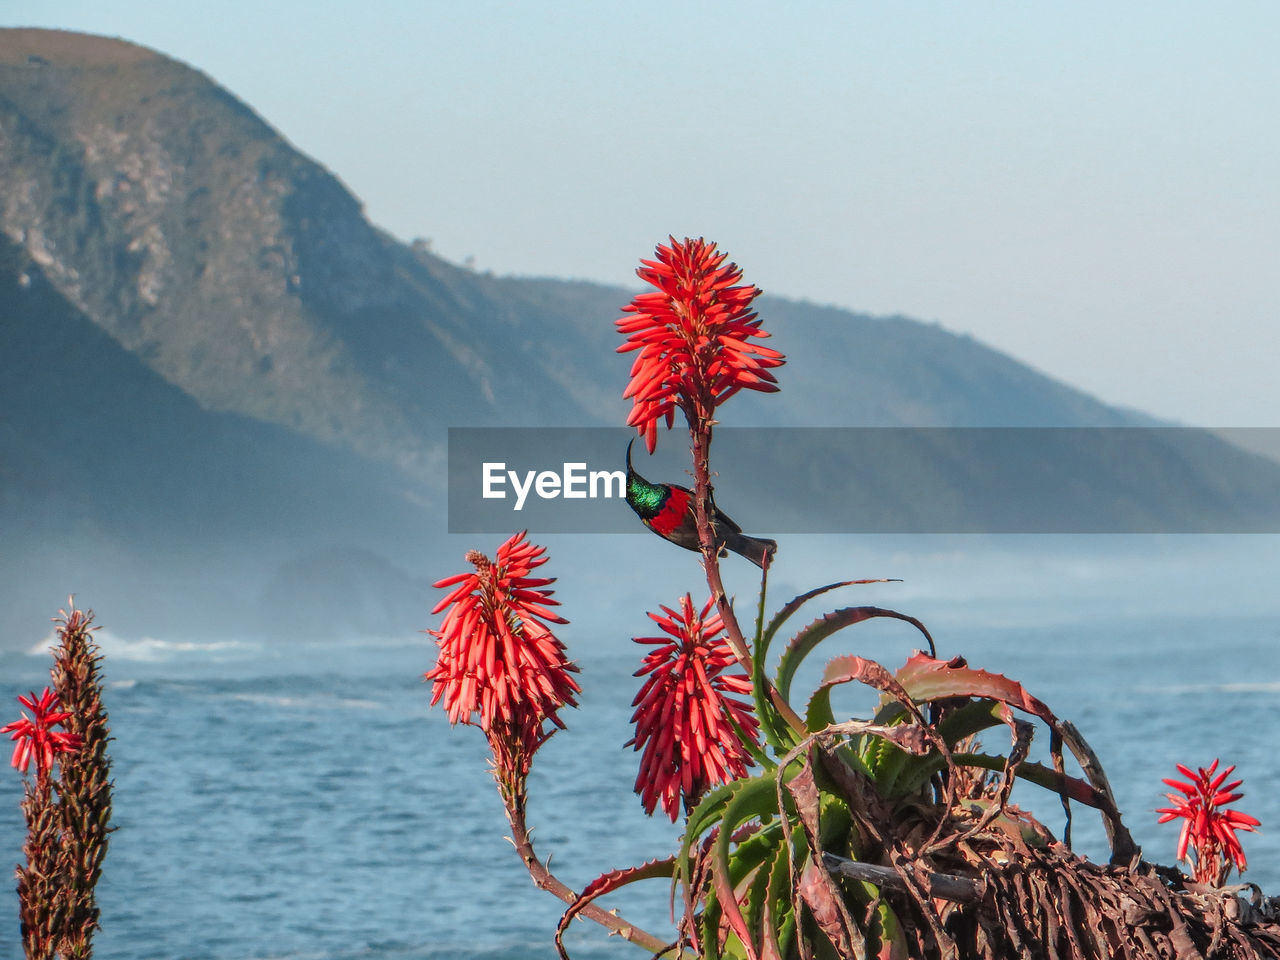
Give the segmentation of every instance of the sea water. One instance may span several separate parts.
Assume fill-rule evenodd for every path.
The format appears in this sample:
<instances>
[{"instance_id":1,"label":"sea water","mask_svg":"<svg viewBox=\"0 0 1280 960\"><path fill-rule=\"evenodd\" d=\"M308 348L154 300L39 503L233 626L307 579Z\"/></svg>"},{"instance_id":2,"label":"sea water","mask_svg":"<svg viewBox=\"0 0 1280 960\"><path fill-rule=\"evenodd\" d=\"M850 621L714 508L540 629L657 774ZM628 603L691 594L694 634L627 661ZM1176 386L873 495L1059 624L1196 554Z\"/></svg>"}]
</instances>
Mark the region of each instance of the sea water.
<instances>
[{"instance_id":1,"label":"sea water","mask_svg":"<svg viewBox=\"0 0 1280 960\"><path fill-rule=\"evenodd\" d=\"M564 905L533 886L506 838L508 830L477 729L450 727L421 680L435 649L427 637L355 638L342 645L304 646L243 639L197 642L120 638L104 632L106 703L111 716L115 827L98 896L103 918L94 953L104 960L355 960L359 958L553 958L552 934ZM812 612L858 603L893 605L928 622L941 653L1007 674L1078 726L1102 759L1129 827L1149 859L1171 863L1179 825L1154 822L1175 762L1204 765L1219 755L1245 778L1246 797L1238 806L1263 820L1262 833L1242 835L1251 866L1244 878L1280 894L1280 766L1273 747L1280 696L1280 611L1274 610L1274 539L1246 541L1222 556L1168 557L1173 540L1162 540L1140 558L1089 553L960 555L952 542L919 557L885 555L884 563L911 571L907 584L845 589ZM615 606L583 596L575 598L580 618L563 632L582 668L582 703L537 757L531 779L529 818L537 851L563 880L578 889L600 872L673 852L677 830L666 818L645 816L633 791L637 755L625 747L640 651L626 636L646 632L642 610L620 630ZM909 625L885 622L849 631L830 652L860 652L893 666L922 641ZM15 695L46 684L48 656L38 650L0 655L0 720L18 716ZM669 934L668 884L649 880L603 902L656 933ZM0 857L18 863L22 838L20 777L0 768ZM566 939L572 956L586 960L645 955L590 923L575 923ZM0 892L0 957L21 957L16 896L9 881ZM1065 820L1056 795L1021 784L1013 798L1060 834ZM1108 854L1096 813L1074 804L1075 845L1097 860ZM823 657L816 655L796 685L812 684ZM851 693L843 707L857 715L867 704Z\"/></svg>"}]
</instances>

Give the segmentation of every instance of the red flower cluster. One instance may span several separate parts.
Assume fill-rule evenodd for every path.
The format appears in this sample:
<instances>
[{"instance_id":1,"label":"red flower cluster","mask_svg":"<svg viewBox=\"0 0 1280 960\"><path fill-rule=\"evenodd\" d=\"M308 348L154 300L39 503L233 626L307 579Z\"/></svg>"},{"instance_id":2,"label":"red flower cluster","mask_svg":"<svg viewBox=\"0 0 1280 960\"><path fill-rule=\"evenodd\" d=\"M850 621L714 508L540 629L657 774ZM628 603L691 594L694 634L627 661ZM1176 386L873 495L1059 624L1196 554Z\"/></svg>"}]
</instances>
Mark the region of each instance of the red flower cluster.
<instances>
[{"instance_id":1,"label":"red flower cluster","mask_svg":"<svg viewBox=\"0 0 1280 960\"><path fill-rule=\"evenodd\" d=\"M651 454L655 450L658 420L664 419L671 428L676 407L683 406L692 421L694 416L709 418L717 405L743 388L774 393L778 388L770 369L785 363L782 353L750 341L769 337L749 305L761 291L753 285L738 285L743 273L710 243L702 239L678 242L672 237L670 246L657 246L657 261L643 261L636 274L659 290L638 295L623 311L632 315L616 320L617 329L628 338L617 352L640 351L633 363L629 383L622 396L634 400L627 424L636 427Z\"/></svg>"},{"instance_id":2,"label":"red flower cluster","mask_svg":"<svg viewBox=\"0 0 1280 960\"><path fill-rule=\"evenodd\" d=\"M18 696L19 702L33 713L33 719L23 713L21 719L0 727L0 734L11 733L11 739L17 742L11 761L12 766L26 774L31 760L35 761L38 778L45 778L52 767L56 753L77 751L82 745L82 738L77 734L51 729L56 725L61 725L72 716L69 711L59 711L59 697L47 687L39 697L32 691L28 697Z\"/></svg>"},{"instance_id":3,"label":"red flower cluster","mask_svg":"<svg viewBox=\"0 0 1280 960\"><path fill-rule=\"evenodd\" d=\"M1226 810L1221 808L1242 798L1243 794L1235 791L1243 782L1238 779L1224 785L1224 781L1236 769L1232 765L1214 776L1220 761L1216 758L1208 768L1199 768L1195 772L1180 763L1176 768L1193 782L1187 783L1172 779L1163 779L1164 783L1180 792L1182 796L1171 793L1166 795L1175 806L1160 809L1159 824L1181 817L1185 818L1177 849L1177 859L1186 860L1189 845L1195 852L1194 877L1197 882L1219 885L1226 880L1232 862L1241 873L1248 865L1235 830L1253 831L1261 823L1256 818L1235 810Z\"/></svg>"},{"instance_id":4,"label":"red flower cluster","mask_svg":"<svg viewBox=\"0 0 1280 960\"><path fill-rule=\"evenodd\" d=\"M636 734L626 745L643 752L635 787L647 814L651 814L659 801L674 823L677 818L682 797L690 807L714 784L727 783L744 775L752 757L733 724L754 744L758 744L758 725L750 704L728 697L726 693L751 694L751 680L744 674L724 674L725 669L738 663L726 638L720 613L713 613L711 601L697 614L688 593L680 600L680 612L662 606L663 615L649 614L667 636L634 638L637 643L659 646L646 655L637 676L649 675L633 702Z\"/></svg>"},{"instance_id":5,"label":"red flower cluster","mask_svg":"<svg viewBox=\"0 0 1280 960\"><path fill-rule=\"evenodd\" d=\"M423 677L433 682L431 705L443 700L451 723L475 723L473 716L479 713L479 725L489 737L499 770L521 776L527 772L530 756L549 735L544 720L564 728L556 713L563 705L577 706L573 696L581 690L570 675L579 668L565 658L565 648L545 623L568 623L547 608L558 604L546 588L555 578L530 578L529 573L546 562L545 549L527 542L523 531L500 545L494 562L476 550L465 555L476 571L443 579L434 585L439 588L454 588L431 612L448 610L438 631L427 631L438 639L438 663Z\"/></svg>"}]
</instances>

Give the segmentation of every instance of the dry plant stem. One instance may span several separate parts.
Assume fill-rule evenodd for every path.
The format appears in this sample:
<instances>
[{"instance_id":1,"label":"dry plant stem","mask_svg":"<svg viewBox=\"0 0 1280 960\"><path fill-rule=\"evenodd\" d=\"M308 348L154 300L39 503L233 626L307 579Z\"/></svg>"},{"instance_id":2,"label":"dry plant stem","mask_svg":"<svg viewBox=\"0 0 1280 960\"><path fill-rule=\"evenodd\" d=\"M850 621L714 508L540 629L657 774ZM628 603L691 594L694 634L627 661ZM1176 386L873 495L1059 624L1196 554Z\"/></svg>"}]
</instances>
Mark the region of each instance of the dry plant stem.
<instances>
[{"instance_id":1,"label":"dry plant stem","mask_svg":"<svg viewBox=\"0 0 1280 960\"><path fill-rule=\"evenodd\" d=\"M552 874L546 864L539 860L533 848L524 817L525 801L523 795L508 800L503 798L508 820L512 830L512 842L537 887L551 893L570 906L578 901L578 894ZM609 912L602 909L592 903L581 909L579 915L592 919L627 940L655 954L667 951L671 944Z\"/></svg>"},{"instance_id":2,"label":"dry plant stem","mask_svg":"<svg viewBox=\"0 0 1280 960\"><path fill-rule=\"evenodd\" d=\"M16 868L20 926L25 956L28 960L53 960L57 941L61 928L60 919L65 907L65 893L59 872L59 815L53 797L50 774L37 772L36 785L26 784L22 808L27 827L27 834L23 849L27 864Z\"/></svg>"},{"instance_id":3,"label":"dry plant stem","mask_svg":"<svg viewBox=\"0 0 1280 960\"><path fill-rule=\"evenodd\" d=\"M110 738L107 712L102 701L102 683L99 668L101 656L92 638L93 611L83 612L72 607L70 613L62 611L52 676L63 707L72 713L66 728L82 738L83 747L59 760L62 825L62 855L67 901L58 952L69 960L84 960L92 955L92 938L100 923L95 891L107 849L112 805L109 757L106 750Z\"/></svg>"},{"instance_id":4,"label":"dry plant stem","mask_svg":"<svg viewBox=\"0 0 1280 960\"><path fill-rule=\"evenodd\" d=\"M711 420L686 409L693 447L695 488L694 505L704 569L708 585L726 629L727 638L739 662L750 676L753 671L752 659L734 610L726 595L720 575L717 550L709 512L710 492L709 450L712 434ZM771 700L781 716L797 733L806 733L805 724L771 684L769 690Z\"/></svg>"},{"instance_id":5,"label":"dry plant stem","mask_svg":"<svg viewBox=\"0 0 1280 960\"><path fill-rule=\"evenodd\" d=\"M896 871L889 867L849 860L825 851L822 855L823 863L830 872L853 879L865 881L902 893L910 893L909 888ZM929 871L923 879L930 896L961 903L972 903L980 901L985 891L983 882L976 879Z\"/></svg>"},{"instance_id":6,"label":"dry plant stem","mask_svg":"<svg viewBox=\"0 0 1280 960\"><path fill-rule=\"evenodd\" d=\"M1072 722L1059 720L1058 731L1064 742L1072 752L1089 782L1106 800L1107 806L1103 811L1103 822L1112 851L1111 864L1125 865L1141 856L1141 851L1122 822L1113 791L1100 760Z\"/></svg>"}]
</instances>

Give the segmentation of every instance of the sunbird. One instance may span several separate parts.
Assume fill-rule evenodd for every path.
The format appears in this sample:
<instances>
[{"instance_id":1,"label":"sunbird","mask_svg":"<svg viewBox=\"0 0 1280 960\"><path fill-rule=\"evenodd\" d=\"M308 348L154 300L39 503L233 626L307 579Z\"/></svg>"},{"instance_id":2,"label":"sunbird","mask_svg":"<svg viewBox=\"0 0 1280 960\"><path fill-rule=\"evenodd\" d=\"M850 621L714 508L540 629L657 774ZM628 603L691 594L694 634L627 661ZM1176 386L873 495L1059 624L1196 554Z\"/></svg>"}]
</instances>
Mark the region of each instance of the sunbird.
<instances>
[{"instance_id":1,"label":"sunbird","mask_svg":"<svg viewBox=\"0 0 1280 960\"><path fill-rule=\"evenodd\" d=\"M693 491L674 484L651 483L639 475L632 466L631 455L634 439L628 445L626 457L627 474L626 501L647 527L667 540L691 551L700 552ZM771 561L777 549L777 541L744 535L739 526L712 503L712 528L720 557L725 557L729 551L739 554L763 569Z\"/></svg>"}]
</instances>

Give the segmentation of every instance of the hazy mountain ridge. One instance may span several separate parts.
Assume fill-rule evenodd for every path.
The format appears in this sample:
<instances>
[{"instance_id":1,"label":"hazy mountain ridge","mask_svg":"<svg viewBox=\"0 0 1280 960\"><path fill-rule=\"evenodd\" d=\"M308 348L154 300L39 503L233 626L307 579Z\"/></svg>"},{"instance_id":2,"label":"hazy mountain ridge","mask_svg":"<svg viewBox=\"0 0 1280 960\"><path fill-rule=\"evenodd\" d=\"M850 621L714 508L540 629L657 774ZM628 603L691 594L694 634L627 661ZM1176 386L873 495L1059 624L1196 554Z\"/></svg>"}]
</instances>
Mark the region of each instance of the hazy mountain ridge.
<instances>
[{"instance_id":1,"label":"hazy mountain ridge","mask_svg":"<svg viewBox=\"0 0 1280 960\"><path fill-rule=\"evenodd\" d=\"M48 541L93 542L134 580L159 570L198 579L209 594L291 591L327 561L346 578L369 549L411 565L440 530L444 429L464 425L605 425L621 423L628 405L619 396L631 357L618 355L613 322L632 292L594 283L481 275L435 257L423 244L403 245L365 220L359 201L328 171L296 151L247 106L194 69L124 41L42 30L0 30L0 397L0 515L14 545L3 561L39 590L36 573L77 569ZM1150 418L1111 408L990 348L932 325L764 296L758 306L789 364L780 371L781 394L734 398L732 422L745 425L1114 426L1150 423ZM343 610L341 597L328 589L316 617ZM19 558L51 550L43 568Z\"/></svg>"},{"instance_id":2,"label":"hazy mountain ridge","mask_svg":"<svg viewBox=\"0 0 1280 960\"><path fill-rule=\"evenodd\" d=\"M612 323L628 291L587 284L481 276L395 242L365 221L357 200L328 172L292 149L248 108L189 67L118 41L38 31L0 32L0 172L6 185L0 227L29 252L67 299L153 368L209 408L232 410L354 446L366 454L397 458L424 456L423 421L507 422L514 413L536 422L602 423L600 383L613 395L625 360L612 361ZM820 400L823 382L861 389L864 402L849 404L849 423L987 423L1028 406L1000 402L1012 389L1054 396L1034 406L1052 422L1115 422L1115 412L978 344L903 319L882 320L773 299L762 303L780 343L807 368L782 406L804 423L815 409L840 409ZM974 405L936 371L970 371L956 386L987 391L992 400ZM28 58L44 43L50 49L33 65ZM781 420L777 403L764 416Z\"/></svg>"}]
</instances>

